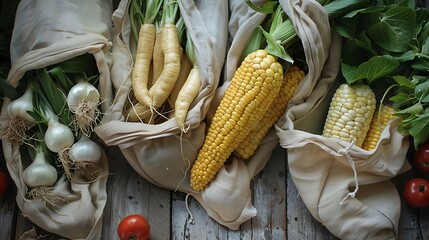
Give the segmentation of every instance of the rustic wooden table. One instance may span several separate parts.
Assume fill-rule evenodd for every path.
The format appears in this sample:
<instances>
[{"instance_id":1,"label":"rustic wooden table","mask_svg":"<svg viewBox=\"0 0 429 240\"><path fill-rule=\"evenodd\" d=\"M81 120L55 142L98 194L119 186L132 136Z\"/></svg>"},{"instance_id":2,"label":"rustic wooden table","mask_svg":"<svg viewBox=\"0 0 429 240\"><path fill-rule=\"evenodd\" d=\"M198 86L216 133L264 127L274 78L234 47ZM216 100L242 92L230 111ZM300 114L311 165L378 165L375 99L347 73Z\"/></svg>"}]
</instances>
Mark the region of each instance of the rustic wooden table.
<instances>
[{"instance_id":1,"label":"rustic wooden table","mask_svg":"<svg viewBox=\"0 0 429 240\"><path fill-rule=\"evenodd\" d=\"M258 212L257 216L243 224L239 230L233 231L217 223L209 217L204 210L194 199L190 198L189 206L195 221L194 225L188 223L189 215L186 209L184 194L159 188L148 182L133 170L117 148L112 148L108 151L111 176L109 177L107 185L108 199L104 212L102 239L117 240L116 227L122 217L134 213L139 213L147 217L151 226L151 240L186 239L250 239L289 239L293 240L320 239L337 239L322 225L313 219L300 198L294 185L288 173L285 150L278 147L273 153L267 167L252 180L253 194L253 203ZM0 199L0 240L18 239L26 231L35 226L39 234L48 234L22 216L15 203L15 190L11 187L4 198ZM429 240L429 208L420 210L412 209L403 203L400 221L399 239L409 240ZM414 174L410 171L394 179L399 190L405 180Z\"/></svg>"}]
</instances>

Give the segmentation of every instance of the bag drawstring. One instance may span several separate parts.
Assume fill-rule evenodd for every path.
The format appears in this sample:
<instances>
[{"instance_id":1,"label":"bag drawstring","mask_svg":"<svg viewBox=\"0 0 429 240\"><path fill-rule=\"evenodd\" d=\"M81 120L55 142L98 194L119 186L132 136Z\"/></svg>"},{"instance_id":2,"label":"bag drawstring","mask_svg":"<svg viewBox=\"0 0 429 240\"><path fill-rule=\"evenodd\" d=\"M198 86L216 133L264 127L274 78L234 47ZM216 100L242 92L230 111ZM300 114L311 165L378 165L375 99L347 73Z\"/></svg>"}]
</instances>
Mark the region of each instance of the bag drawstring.
<instances>
[{"instance_id":1,"label":"bag drawstring","mask_svg":"<svg viewBox=\"0 0 429 240\"><path fill-rule=\"evenodd\" d=\"M186 193L185 201L186 209L188 213L190 216L189 221L188 219L188 224L194 224L194 221L193 216L189 208L188 199L188 198L191 194L192 193L188 193L187 195Z\"/></svg>"},{"instance_id":2,"label":"bag drawstring","mask_svg":"<svg viewBox=\"0 0 429 240\"><path fill-rule=\"evenodd\" d=\"M191 165L191 164L190 160L185 157L183 149L184 149L183 144L183 136L184 132L182 131L180 135L180 146L181 154L184 165L182 168L182 173L184 174L182 178L177 185L174 191L178 191L180 186L186 179L188 170L190 169Z\"/></svg>"},{"instance_id":3,"label":"bag drawstring","mask_svg":"<svg viewBox=\"0 0 429 240\"><path fill-rule=\"evenodd\" d=\"M358 179L357 176L357 171L354 162L349 153L350 149L353 147L354 143L354 140L350 145L350 146L345 149L341 149L337 152L340 154L342 154L346 156L352 168L354 175L355 184L355 188L353 192L349 192L342 200L339 204L342 205L348 197L354 198L359 189Z\"/></svg>"}]
</instances>

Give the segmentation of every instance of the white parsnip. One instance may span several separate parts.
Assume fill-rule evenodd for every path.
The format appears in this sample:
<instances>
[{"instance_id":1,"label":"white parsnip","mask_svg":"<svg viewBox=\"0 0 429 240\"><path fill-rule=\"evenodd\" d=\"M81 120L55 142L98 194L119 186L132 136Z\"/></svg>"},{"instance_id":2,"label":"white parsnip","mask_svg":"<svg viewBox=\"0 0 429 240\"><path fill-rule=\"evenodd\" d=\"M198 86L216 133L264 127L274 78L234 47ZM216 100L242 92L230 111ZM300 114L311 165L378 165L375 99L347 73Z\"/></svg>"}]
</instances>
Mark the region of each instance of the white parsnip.
<instances>
[{"instance_id":1,"label":"white parsnip","mask_svg":"<svg viewBox=\"0 0 429 240\"><path fill-rule=\"evenodd\" d=\"M202 83L200 77L200 72L198 67L194 66L179 93L177 99L175 103L175 118L178 125L181 130L185 132L185 120L192 102L198 94Z\"/></svg>"}]
</instances>

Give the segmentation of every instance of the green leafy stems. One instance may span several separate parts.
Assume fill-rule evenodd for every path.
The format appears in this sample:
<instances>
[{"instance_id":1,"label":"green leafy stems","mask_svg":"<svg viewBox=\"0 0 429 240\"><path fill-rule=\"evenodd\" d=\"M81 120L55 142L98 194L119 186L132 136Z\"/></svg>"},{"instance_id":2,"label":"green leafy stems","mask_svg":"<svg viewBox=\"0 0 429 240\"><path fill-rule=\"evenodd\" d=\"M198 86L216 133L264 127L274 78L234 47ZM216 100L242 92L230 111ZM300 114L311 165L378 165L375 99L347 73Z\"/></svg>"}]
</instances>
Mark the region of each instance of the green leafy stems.
<instances>
[{"instance_id":1,"label":"green leafy stems","mask_svg":"<svg viewBox=\"0 0 429 240\"><path fill-rule=\"evenodd\" d=\"M185 25L182 17L181 17L177 0L132 0L129 7L130 25L133 36L137 42L138 39L140 28L143 24L154 24L156 27L156 31L158 34L161 30L163 25L167 23L171 23L176 25L178 33L180 44L184 37L184 33Z\"/></svg>"},{"instance_id":2,"label":"green leafy stems","mask_svg":"<svg viewBox=\"0 0 429 240\"><path fill-rule=\"evenodd\" d=\"M141 25L146 24L157 24L156 22L159 17L163 3L163 0L132 0L129 7L130 24L131 30L133 35L136 40L138 39L139 32Z\"/></svg>"}]
</instances>

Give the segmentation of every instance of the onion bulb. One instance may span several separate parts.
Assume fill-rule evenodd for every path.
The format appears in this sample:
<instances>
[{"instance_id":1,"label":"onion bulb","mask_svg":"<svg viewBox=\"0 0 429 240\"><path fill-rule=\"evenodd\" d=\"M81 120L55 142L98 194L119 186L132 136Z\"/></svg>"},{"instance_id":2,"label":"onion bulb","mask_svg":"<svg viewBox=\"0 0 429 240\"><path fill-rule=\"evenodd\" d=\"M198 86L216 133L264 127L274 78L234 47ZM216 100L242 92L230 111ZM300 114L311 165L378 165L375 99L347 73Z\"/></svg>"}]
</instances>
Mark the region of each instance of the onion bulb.
<instances>
[{"instance_id":1,"label":"onion bulb","mask_svg":"<svg viewBox=\"0 0 429 240\"><path fill-rule=\"evenodd\" d=\"M34 119L26 112L29 111L33 111L33 91L31 87L27 87L27 88L23 95L10 103L8 106L7 111L9 117L19 117L29 122L34 122Z\"/></svg>"},{"instance_id":2,"label":"onion bulb","mask_svg":"<svg viewBox=\"0 0 429 240\"><path fill-rule=\"evenodd\" d=\"M89 83L85 82L80 82L73 86L68 93L67 98L67 103L71 111L74 115L74 120L76 125L83 134L89 136L93 130L93 126L95 125L97 120L100 113L98 107L100 103L100 95L98 89Z\"/></svg>"},{"instance_id":3,"label":"onion bulb","mask_svg":"<svg viewBox=\"0 0 429 240\"><path fill-rule=\"evenodd\" d=\"M58 174L57 176L57 171L46 159L45 152L41 151L36 154L35 158L31 164L24 170L23 174L23 178L24 182L28 187L33 188L45 186L51 186L55 184L57 180Z\"/></svg>"},{"instance_id":4,"label":"onion bulb","mask_svg":"<svg viewBox=\"0 0 429 240\"><path fill-rule=\"evenodd\" d=\"M46 144L47 148L53 152L58 153L62 150L66 148L70 148L73 145L74 141L74 137L73 133L71 129L65 125L61 123L56 119L55 118L51 118L48 124L48 127L45 133L44 139Z\"/></svg>"},{"instance_id":5,"label":"onion bulb","mask_svg":"<svg viewBox=\"0 0 429 240\"><path fill-rule=\"evenodd\" d=\"M67 102L70 109L74 112L78 111L78 108L82 101L85 101L95 103L97 106L100 100L100 95L98 89L91 84L86 82L80 82L73 86L68 93L67 98Z\"/></svg>"},{"instance_id":6,"label":"onion bulb","mask_svg":"<svg viewBox=\"0 0 429 240\"><path fill-rule=\"evenodd\" d=\"M73 145L70 150L70 155L72 160L76 162L90 162L95 163L99 161L101 157L102 154L100 146L85 135L82 135L80 139L80 140L73 144Z\"/></svg>"}]
</instances>

